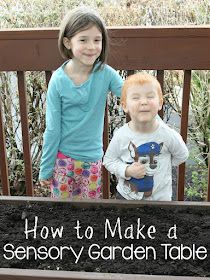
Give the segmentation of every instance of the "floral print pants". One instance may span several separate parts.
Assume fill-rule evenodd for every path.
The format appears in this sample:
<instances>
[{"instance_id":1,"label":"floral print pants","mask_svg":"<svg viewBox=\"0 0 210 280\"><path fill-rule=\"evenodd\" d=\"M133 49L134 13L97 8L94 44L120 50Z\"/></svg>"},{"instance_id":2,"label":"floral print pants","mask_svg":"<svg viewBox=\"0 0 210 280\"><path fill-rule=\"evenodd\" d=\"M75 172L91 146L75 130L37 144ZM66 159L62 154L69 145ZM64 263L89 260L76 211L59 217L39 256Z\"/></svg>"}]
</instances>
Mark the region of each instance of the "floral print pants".
<instances>
[{"instance_id":1,"label":"floral print pants","mask_svg":"<svg viewBox=\"0 0 210 280\"><path fill-rule=\"evenodd\" d=\"M51 184L51 197L70 198L78 198L97 199L101 199L101 165L102 161L92 162L85 162L77 161L68 157L63 158L57 158L54 166L53 177L53 184Z\"/></svg>"}]
</instances>

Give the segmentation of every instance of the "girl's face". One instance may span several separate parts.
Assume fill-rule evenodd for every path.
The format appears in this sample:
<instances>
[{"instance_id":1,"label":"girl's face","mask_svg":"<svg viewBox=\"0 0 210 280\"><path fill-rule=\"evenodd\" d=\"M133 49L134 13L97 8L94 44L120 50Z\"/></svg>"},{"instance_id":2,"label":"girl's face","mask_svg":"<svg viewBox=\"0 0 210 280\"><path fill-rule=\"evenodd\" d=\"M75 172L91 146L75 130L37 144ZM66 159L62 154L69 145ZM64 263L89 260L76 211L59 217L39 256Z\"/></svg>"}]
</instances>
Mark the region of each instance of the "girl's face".
<instances>
[{"instance_id":1,"label":"girl's face","mask_svg":"<svg viewBox=\"0 0 210 280\"><path fill-rule=\"evenodd\" d=\"M129 114L133 122L137 123L141 123L150 122L154 121L158 112L162 107L162 98L160 101L157 89L154 83L150 82L149 82L142 85L136 84L134 84L128 87L127 91L127 95L126 104L122 103L123 108L125 112Z\"/></svg>"},{"instance_id":2,"label":"girl's face","mask_svg":"<svg viewBox=\"0 0 210 280\"><path fill-rule=\"evenodd\" d=\"M68 38L64 37L63 42L66 48L72 51L73 56L72 59L73 62L87 66L92 66L98 57L100 56L102 48L102 34L100 30L94 25L90 26L87 30L80 31L73 36L70 40Z\"/></svg>"}]
</instances>

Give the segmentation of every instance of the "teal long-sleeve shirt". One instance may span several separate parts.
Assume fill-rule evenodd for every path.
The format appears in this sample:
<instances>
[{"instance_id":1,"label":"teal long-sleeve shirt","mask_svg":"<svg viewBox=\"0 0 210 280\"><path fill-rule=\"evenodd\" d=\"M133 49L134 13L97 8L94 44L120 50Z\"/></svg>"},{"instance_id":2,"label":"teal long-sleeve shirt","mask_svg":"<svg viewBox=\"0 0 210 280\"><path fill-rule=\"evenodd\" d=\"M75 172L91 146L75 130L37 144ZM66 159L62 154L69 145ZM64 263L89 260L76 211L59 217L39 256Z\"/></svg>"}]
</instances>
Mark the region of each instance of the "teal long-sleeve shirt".
<instances>
[{"instance_id":1,"label":"teal long-sleeve shirt","mask_svg":"<svg viewBox=\"0 0 210 280\"><path fill-rule=\"evenodd\" d=\"M101 159L103 155L103 142L102 138L103 134L104 114L107 95L109 90L119 97L121 96L121 88L124 81L114 69L107 65L95 72L93 72L88 80L80 86L75 86L69 77L65 73L63 70L68 61L54 72L49 83L47 95L46 128L43 138L44 140L40 170L40 179L49 179L53 174L53 169L57 156L58 151L76 160L81 161L93 162Z\"/></svg>"}]
</instances>

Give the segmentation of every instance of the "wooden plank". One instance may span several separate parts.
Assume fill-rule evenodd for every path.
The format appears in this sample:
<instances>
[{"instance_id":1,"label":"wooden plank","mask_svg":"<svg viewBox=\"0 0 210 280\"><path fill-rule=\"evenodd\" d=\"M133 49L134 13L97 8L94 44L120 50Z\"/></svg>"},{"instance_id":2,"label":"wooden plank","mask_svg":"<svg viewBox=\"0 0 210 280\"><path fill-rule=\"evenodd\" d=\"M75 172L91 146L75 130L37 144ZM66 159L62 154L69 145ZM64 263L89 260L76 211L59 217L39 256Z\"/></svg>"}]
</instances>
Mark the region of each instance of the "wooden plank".
<instances>
[{"instance_id":1,"label":"wooden plank","mask_svg":"<svg viewBox=\"0 0 210 280\"><path fill-rule=\"evenodd\" d=\"M103 198L105 199L109 199L110 197L110 174L107 169L103 166L102 167L102 186ZM108 103L106 102L105 112L104 121L103 141L103 147L104 153L105 153L109 144L109 130L108 113Z\"/></svg>"},{"instance_id":2,"label":"wooden plank","mask_svg":"<svg viewBox=\"0 0 210 280\"><path fill-rule=\"evenodd\" d=\"M159 82L160 83L163 95L164 95L164 70L157 70L157 79ZM159 113L159 115L163 120L163 108L162 108Z\"/></svg>"},{"instance_id":3,"label":"wooden plank","mask_svg":"<svg viewBox=\"0 0 210 280\"><path fill-rule=\"evenodd\" d=\"M19 94L20 106L21 124L22 128L23 146L24 158L25 170L26 190L26 195L29 196L33 196L33 183L32 170L32 166L30 148L30 142L29 129L28 122L27 101L26 85L25 80L25 73L23 72L19 72L17 73L18 77L18 86Z\"/></svg>"},{"instance_id":4,"label":"wooden plank","mask_svg":"<svg viewBox=\"0 0 210 280\"><path fill-rule=\"evenodd\" d=\"M59 34L59 28L51 27L45 27L43 28L2 28L0 34L0 40L4 39L9 40L24 40L45 39L53 39L58 38Z\"/></svg>"},{"instance_id":5,"label":"wooden plank","mask_svg":"<svg viewBox=\"0 0 210 280\"><path fill-rule=\"evenodd\" d=\"M1 149L0 156L0 165L1 175L2 193L4 195L10 195L10 189L8 173L8 168L7 157L5 139L4 125L3 118L3 113L2 104L1 93L0 96L0 145Z\"/></svg>"},{"instance_id":6,"label":"wooden plank","mask_svg":"<svg viewBox=\"0 0 210 280\"><path fill-rule=\"evenodd\" d=\"M150 70L163 69L167 70L194 69L208 69L210 60L209 57L209 47L204 45L210 43L209 39L202 37L195 37L190 38L180 37L159 38L155 37L149 37L127 38L126 36L125 40L122 40L121 46L116 49L113 45L113 47L108 61L110 65L117 69L125 69L129 67L129 69L139 69ZM199 54L196 53L196 49L199 50ZM128 54L128 49L132 50ZM207 58L208 63L205 62Z\"/></svg>"},{"instance_id":7,"label":"wooden plank","mask_svg":"<svg viewBox=\"0 0 210 280\"><path fill-rule=\"evenodd\" d=\"M0 68L3 71L29 71L27 70L36 71L49 71L57 69L63 62L59 54L57 43L57 38L53 39L49 38L51 39L47 39L37 40L38 39L30 40L25 39L21 40L8 40L0 41L0 50L1 54L0 59ZM12 50L15 43L15 50L17 51Z\"/></svg>"},{"instance_id":8,"label":"wooden plank","mask_svg":"<svg viewBox=\"0 0 210 280\"><path fill-rule=\"evenodd\" d=\"M113 26L107 27L108 32L111 37L115 38L134 37L138 37L140 33L141 35L139 36L144 37L159 37L163 38L164 37L193 37L197 36L201 37L210 35L210 24L206 24L208 25L193 25L189 26L179 25L154 26Z\"/></svg>"},{"instance_id":9,"label":"wooden plank","mask_svg":"<svg viewBox=\"0 0 210 280\"><path fill-rule=\"evenodd\" d=\"M132 203L128 200L102 199L101 200L97 199L93 199L89 200L90 199L67 198L63 199L64 198L58 198L54 199L49 197L35 197L13 196L0 196L0 204L4 203L15 204L20 204L37 203L41 203L39 204L46 203L67 203L79 208L88 208L93 206L96 207L103 207L132 208L136 208L148 206L151 207L158 207L166 209L172 209L176 208L180 209L184 209L192 207L194 209L210 209L210 202L180 201L155 201L133 200Z\"/></svg>"},{"instance_id":10,"label":"wooden plank","mask_svg":"<svg viewBox=\"0 0 210 280\"><path fill-rule=\"evenodd\" d=\"M181 134L185 143L187 142L187 132L188 122L189 104L190 94L191 76L191 70L185 70L184 73L184 84L183 88L182 105L181 122L180 134Z\"/></svg>"},{"instance_id":11,"label":"wooden plank","mask_svg":"<svg viewBox=\"0 0 210 280\"><path fill-rule=\"evenodd\" d=\"M48 85L52 75L52 71L45 71L46 83L48 88Z\"/></svg>"},{"instance_id":12,"label":"wooden plank","mask_svg":"<svg viewBox=\"0 0 210 280\"><path fill-rule=\"evenodd\" d=\"M108 26L107 29L110 37L114 38L135 37L139 37L139 31L141 32L141 36L144 37L152 36L153 37L173 37L177 36L188 37L196 36L201 37L206 36L210 36L210 24L205 25L193 25L189 26L177 25L155 26ZM59 32L59 28L53 27L41 27L35 28L1 28L0 36L0 40L3 39L8 39L12 40L17 39L33 39L58 38Z\"/></svg>"},{"instance_id":13,"label":"wooden plank","mask_svg":"<svg viewBox=\"0 0 210 280\"><path fill-rule=\"evenodd\" d=\"M56 271L44 270L14 269L0 268L0 280L57 280L112 280L201 280L204 278L202 277L174 276L148 275L129 274L111 273L82 272L68 271ZM210 279L208 276L204 279Z\"/></svg>"},{"instance_id":14,"label":"wooden plank","mask_svg":"<svg viewBox=\"0 0 210 280\"><path fill-rule=\"evenodd\" d=\"M184 73L184 83L183 90L182 103L181 122L180 134L181 134L183 139L186 144L187 140L187 133L188 123L189 103L190 94L191 74L191 70L185 70ZM178 200L184 200L185 174L185 163L179 165L178 170L178 186L177 184L178 189L177 193L178 197L177 196Z\"/></svg>"},{"instance_id":15,"label":"wooden plank","mask_svg":"<svg viewBox=\"0 0 210 280\"><path fill-rule=\"evenodd\" d=\"M208 174L207 189L207 201L210 202L210 152L209 154L209 161L208 170ZM210 144L209 146L209 151L210 149Z\"/></svg>"},{"instance_id":16,"label":"wooden plank","mask_svg":"<svg viewBox=\"0 0 210 280\"><path fill-rule=\"evenodd\" d=\"M187 69L208 70L210 63L210 54L209 50L210 40L210 25L203 27L167 27L119 27L107 28L112 42L108 63L116 69L128 69L135 70L142 69L147 70L167 69L172 70ZM27 29L23 30L17 29L13 30L0 30L0 50L1 54L0 61L0 71L10 71L43 70L49 71L57 69L63 62L58 51L57 42L59 29ZM14 52L14 44L16 47L16 52ZM131 50L128 54L129 48Z\"/></svg>"},{"instance_id":17,"label":"wooden plank","mask_svg":"<svg viewBox=\"0 0 210 280\"><path fill-rule=\"evenodd\" d=\"M127 77L134 74L135 71L133 70L127 70ZM130 122L131 119L129 114L126 114L126 123Z\"/></svg>"}]
</instances>

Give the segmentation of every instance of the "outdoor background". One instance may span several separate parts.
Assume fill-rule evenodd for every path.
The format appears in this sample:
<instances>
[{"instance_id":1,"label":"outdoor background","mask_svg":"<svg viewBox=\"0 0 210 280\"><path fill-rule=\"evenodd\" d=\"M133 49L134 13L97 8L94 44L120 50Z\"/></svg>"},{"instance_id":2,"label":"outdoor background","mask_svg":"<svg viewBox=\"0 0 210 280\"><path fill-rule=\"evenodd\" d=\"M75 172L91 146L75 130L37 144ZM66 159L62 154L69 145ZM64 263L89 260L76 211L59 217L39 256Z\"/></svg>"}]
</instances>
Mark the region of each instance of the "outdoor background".
<instances>
[{"instance_id":1,"label":"outdoor background","mask_svg":"<svg viewBox=\"0 0 210 280\"><path fill-rule=\"evenodd\" d=\"M183 25L187 26L194 25L205 25L210 24L210 0L167 0L163 1L151 0L135 0L131 1L119 0L74 1L46 0L2 0L0 4L0 28L55 27L59 27L65 14L71 9L81 5L87 5L96 10L104 19L107 26L118 26ZM192 71L192 81L190 103L190 112L188 136L188 145L190 152L190 157L187 164L185 200L205 200L207 184L208 159L210 132L210 71ZM3 106L4 120L6 124L5 129L9 168L9 176L12 195L25 195L25 182L20 120L19 113L19 104L17 84L17 77L15 72L0 72L0 87ZM48 189L40 189L38 178L42 146L42 138L45 127L46 85L44 73L40 72L26 72L28 100L28 117L30 133L34 183L36 194L42 196L49 195ZM183 76L183 71L165 71L164 96L164 121L179 130ZM109 105L110 138L112 137L114 130L125 122L125 117L119 105L119 99L110 96ZM116 178L111 176L111 196L115 195ZM176 169L173 169L173 184L176 185ZM125 79L127 75L125 70L119 72ZM155 76L157 71L151 71Z\"/></svg>"}]
</instances>

